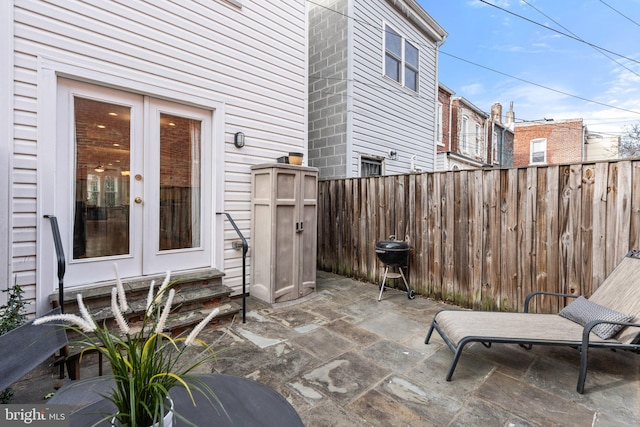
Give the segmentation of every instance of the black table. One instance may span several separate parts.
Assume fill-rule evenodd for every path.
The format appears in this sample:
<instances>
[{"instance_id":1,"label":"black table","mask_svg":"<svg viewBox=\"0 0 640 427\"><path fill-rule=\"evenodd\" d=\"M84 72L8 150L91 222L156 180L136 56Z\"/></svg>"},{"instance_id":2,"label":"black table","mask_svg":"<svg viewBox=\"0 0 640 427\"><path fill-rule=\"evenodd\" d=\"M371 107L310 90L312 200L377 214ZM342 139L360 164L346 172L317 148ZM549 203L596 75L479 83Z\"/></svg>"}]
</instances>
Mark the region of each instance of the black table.
<instances>
[{"instance_id":1,"label":"black table","mask_svg":"<svg viewBox=\"0 0 640 427\"><path fill-rule=\"evenodd\" d=\"M295 409L279 393L267 386L247 378L223 374L198 374L193 377L209 386L219 400L224 412L216 401L192 389L196 406L194 407L190 397L184 388L176 387L170 391L176 414L173 421L174 426L189 426L180 416L197 426L214 426L218 427L231 426L242 426L286 427L304 426ZM108 393L113 383L100 377L89 381L73 382L60 389L48 403L70 405L71 410L70 419L70 426L84 427L92 425L109 414L115 413L115 405L99 395ZM106 421L98 425L110 426L110 422ZM192 381L197 386L198 382Z\"/></svg>"}]
</instances>

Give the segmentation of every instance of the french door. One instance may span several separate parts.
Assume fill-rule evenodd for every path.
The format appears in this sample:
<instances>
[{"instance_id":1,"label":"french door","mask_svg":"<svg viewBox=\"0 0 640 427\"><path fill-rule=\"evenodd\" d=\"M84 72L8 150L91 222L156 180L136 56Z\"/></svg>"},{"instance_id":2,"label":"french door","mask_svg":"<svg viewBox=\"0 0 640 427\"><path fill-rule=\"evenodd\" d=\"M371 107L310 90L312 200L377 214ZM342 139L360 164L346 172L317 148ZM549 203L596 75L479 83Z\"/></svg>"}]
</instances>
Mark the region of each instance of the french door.
<instances>
[{"instance_id":1,"label":"french door","mask_svg":"<svg viewBox=\"0 0 640 427\"><path fill-rule=\"evenodd\" d=\"M171 271L211 266L211 196L212 192L211 159L211 111L126 92L68 80L60 79L58 94L58 121L56 161L56 210L68 262L65 283L71 286L93 283L114 278L113 264L117 263L121 278Z\"/></svg>"}]
</instances>

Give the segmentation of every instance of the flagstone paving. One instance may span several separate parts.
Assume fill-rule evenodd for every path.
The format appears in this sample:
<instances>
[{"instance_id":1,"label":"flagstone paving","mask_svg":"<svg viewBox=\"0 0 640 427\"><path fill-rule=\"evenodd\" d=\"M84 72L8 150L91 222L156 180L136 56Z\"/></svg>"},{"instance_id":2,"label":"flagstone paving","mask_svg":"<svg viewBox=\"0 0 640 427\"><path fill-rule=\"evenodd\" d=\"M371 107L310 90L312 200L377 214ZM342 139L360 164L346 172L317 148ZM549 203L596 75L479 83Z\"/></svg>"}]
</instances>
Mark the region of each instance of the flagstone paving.
<instances>
[{"instance_id":1,"label":"flagstone paving","mask_svg":"<svg viewBox=\"0 0 640 427\"><path fill-rule=\"evenodd\" d=\"M627 352L591 350L585 392L582 396L575 391L578 376L579 354L575 349L538 346L529 351L519 347L495 344L490 349L478 344L470 345L461 358L452 381L444 380L453 355L436 333L428 346L423 342L433 315L445 305L420 297L410 301L402 291L387 290L378 303L378 286L319 271L316 297L285 307L273 308L249 297L246 324L239 320L207 329L201 337L215 343L219 351L218 362L207 368L215 372L245 376L269 385L283 395L297 410L306 426L386 426L566 426L573 425L618 426L637 425L640 418L640 356ZM55 375L48 374L16 383L16 402L37 403L55 380Z\"/></svg>"}]
</instances>

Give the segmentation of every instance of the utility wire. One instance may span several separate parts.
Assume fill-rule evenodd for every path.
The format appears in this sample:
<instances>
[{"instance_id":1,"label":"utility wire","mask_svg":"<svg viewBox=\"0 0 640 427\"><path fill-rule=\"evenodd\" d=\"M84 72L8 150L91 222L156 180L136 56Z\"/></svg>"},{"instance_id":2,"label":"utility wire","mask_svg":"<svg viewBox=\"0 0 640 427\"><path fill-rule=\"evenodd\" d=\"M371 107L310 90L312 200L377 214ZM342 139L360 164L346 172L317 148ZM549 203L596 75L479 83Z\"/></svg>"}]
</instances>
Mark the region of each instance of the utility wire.
<instances>
[{"instance_id":1,"label":"utility wire","mask_svg":"<svg viewBox=\"0 0 640 427\"><path fill-rule=\"evenodd\" d=\"M524 79L506 73L474 62L446 52L422 43L423 42L407 39L411 42L422 47L436 50L441 54L451 57L458 60L495 73L560 94L603 106L609 108L615 109L631 113L635 115L640 115L640 112L608 104L593 100L556 89ZM346 18L380 31L385 31L385 29L379 26L362 20L358 20L347 14L343 13L324 5L318 3L312 0L307 0L307 2L323 8L334 13L344 16ZM308 78L318 79L347 81L349 79L332 78L316 75ZM352 80L351 81L367 86L380 89L383 86ZM407 95L406 91L396 90ZM393 89L386 89L390 91L397 92ZM481 2L486 3L485 0L480 0ZM596 45L592 47L599 49ZM504 10L509 13L513 13L507 10ZM524 119L517 120L528 121Z\"/></svg>"},{"instance_id":2,"label":"utility wire","mask_svg":"<svg viewBox=\"0 0 640 427\"><path fill-rule=\"evenodd\" d=\"M610 108L619 110L635 114L640 114L640 112L616 106L593 100L556 89L511 75L489 67L485 66L479 64L455 55L440 51L440 53L458 60L502 75L532 85L570 97L576 98L587 102L596 104Z\"/></svg>"},{"instance_id":3,"label":"utility wire","mask_svg":"<svg viewBox=\"0 0 640 427\"><path fill-rule=\"evenodd\" d=\"M616 9L604 1L602 0L599 1L626 19L630 21L636 25L640 27L640 24L626 15Z\"/></svg>"},{"instance_id":4,"label":"utility wire","mask_svg":"<svg viewBox=\"0 0 640 427\"><path fill-rule=\"evenodd\" d=\"M521 0L521 1L535 10L571 34L579 39L584 42L584 40L571 31L548 15L525 0ZM592 48L606 57L620 66L626 69L640 78L640 74L628 67L624 64L620 62L600 49L592 46Z\"/></svg>"},{"instance_id":5,"label":"utility wire","mask_svg":"<svg viewBox=\"0 0 640 427\"><path fill-rule=\"evenodd\" d=\"M510 11L506 9L491 3L485 0L479 0L480 2L498 9L512 15L531 23L569 38L580 42L588 45L592 47L606 52L630 61L640 64L640 61L615 52L586 41L580 38L555 29Z\"/></svg>"}]
</instances>

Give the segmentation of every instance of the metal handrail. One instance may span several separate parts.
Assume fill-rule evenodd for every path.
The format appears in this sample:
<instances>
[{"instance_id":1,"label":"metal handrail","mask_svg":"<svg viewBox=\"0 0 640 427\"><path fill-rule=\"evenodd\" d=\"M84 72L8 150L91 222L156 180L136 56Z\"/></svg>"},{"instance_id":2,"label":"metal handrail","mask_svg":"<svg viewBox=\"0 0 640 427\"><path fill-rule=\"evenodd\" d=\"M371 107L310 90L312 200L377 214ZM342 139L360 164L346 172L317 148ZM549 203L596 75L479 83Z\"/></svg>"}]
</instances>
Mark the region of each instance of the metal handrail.
<instances>
[{"instance_id":1,"label":"metal handrail","mask_svg":"<svg viewBox=\"0 0 640 427\"><path fill-rule=\"evenodd\" d=\"M59 297L59 305L63 314L64 312L64 279L66 264L63 246L58 225L57 219L55 215L44 215L44 218L48 218L50 221L52 232L57 261L57 270Z\"/></svg>"},{"instance_id":2,"label":"metal handrail","mask_svg":"<svg viewBox=\"0 0 640 427\"><path fill-rule=\"evenodd\" d=\"M242 322L246 324L246 255L248 251L248 244L245 238L228 212L217 212L216 215L225 215L235 230L241 240L242 244L242 305Z\"/></svg>"}]
</instances>

